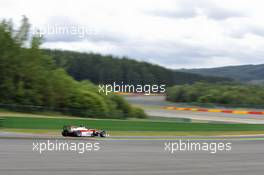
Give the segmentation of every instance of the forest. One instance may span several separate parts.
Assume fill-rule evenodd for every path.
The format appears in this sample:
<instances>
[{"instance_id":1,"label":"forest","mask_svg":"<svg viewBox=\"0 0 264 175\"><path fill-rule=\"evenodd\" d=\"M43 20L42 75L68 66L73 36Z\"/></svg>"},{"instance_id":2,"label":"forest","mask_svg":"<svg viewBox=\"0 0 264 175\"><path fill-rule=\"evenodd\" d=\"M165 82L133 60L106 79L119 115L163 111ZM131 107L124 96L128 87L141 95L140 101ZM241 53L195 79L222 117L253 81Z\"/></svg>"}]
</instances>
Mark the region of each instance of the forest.
<instances>
[{"instance_id":1,"label":"forest","mask_svg":"<svg viewBox=\"0 0 264 175\"><path fill-rule=\"evenodd\" d=\"M111 84L114 82L122 84L141 85L147 84L152 85L166 85L167 89L166 95L168 100L176 102L195 102L208 103L231 104L248 104L255 105L264 104L264 88L261 86L242 85L229 78L224 78L205 76L171 70L160 66L145 62L142 62L130 59L92 53L82 53L70 51L43 49L39 48L43 42L43 38L38 36L29 37L30 24L27 18L23 17L20 27L18 29L14 29L12 21L2 20L0 23L0 107L11 110L31 112L38 111L55 111L65 114L84 117L107 118L143 118L147 117L143 110L132 106L120 96L112 93L107 95L98 92L98 84Z\"/></svg>"},{"instance_id":2,"label":"forest","mask_svg":"<svg viewBox=\"0 0 264 175\"><path fill-rule=\"evenodd\" d=\"M246 107L264 107L264 87L259 85L252 85L233 83L216 83L212 84L212 83L199 82L192 85L178 85L168 88L166 96L167 100L175 102L185 102L189 103L192 102L212 104L216 104L229 106Z\"/></svg>"},{"instance_id":3,"label":"forest","mask_svg":"<svg viewBox=\"0 0 264 175\"><path fill-rule=\"evenodd\" d=\"M180 84L190 84L194 83L198 81L202 81L214 83L215 82L229 82L234 80L229 78L205 76L177 71L171 70L160 66L145 62L141 62L124 57L122 58L115 57L111 55L105 55L90 53L83 53L70 51L54 50L47 50L46 48L45 53L50 56L55 60L56 65L63 68L73 77L77 80L87 80L87 79L96 84L111 84L114 82L121 84L132 84L136 85L139 84L143 85L145 84L158 85L165 84L166 86L170 86Z\"/></svg>"},{"instance_id":4,"label":"forest","mask_svg":"<svg viewBox=\"0 0 264 175\"><path fill-rule=\"evenodd\" d=\"M2 20L0 23L0 104L1 108L7 108L11 110L15 110L31 112L35 110L38 111L42 110L55 111L71 115L86 117L107 118L124 118L133 117L144 118L147 116L142 109L131 107L122 97L112 94L107 96L98 93L97 86L87 80L81 81L77 81L69 75L64 69L57 66L53 58L41 50L40 46L44 39L38 36L29 37L30 24L27 18L23 17L20 27L14 30L12 21Z\"/></svg>"}]
</instances>

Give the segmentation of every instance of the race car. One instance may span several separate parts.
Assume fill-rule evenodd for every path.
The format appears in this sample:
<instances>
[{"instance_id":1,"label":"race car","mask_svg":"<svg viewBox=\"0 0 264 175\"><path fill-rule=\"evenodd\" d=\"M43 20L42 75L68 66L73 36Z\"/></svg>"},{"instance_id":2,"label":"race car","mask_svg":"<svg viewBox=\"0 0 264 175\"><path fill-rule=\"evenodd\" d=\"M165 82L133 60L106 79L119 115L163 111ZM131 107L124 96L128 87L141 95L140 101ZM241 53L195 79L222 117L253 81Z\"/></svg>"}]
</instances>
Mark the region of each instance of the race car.
<instances>
[{"instance_id":1,"label":"race car","mask_svg":"<svg viewBox=\"0 0 264 175\"><path fill-rule=\"evenodd\" d=\"M63 126L62 136L63 136L67 137L65 136L81 137L85 136L90 137L100 136L101 137L106 137L106 132L104 130L90 129L87 128L83 126Z\"/></svg>"}]
</instances>

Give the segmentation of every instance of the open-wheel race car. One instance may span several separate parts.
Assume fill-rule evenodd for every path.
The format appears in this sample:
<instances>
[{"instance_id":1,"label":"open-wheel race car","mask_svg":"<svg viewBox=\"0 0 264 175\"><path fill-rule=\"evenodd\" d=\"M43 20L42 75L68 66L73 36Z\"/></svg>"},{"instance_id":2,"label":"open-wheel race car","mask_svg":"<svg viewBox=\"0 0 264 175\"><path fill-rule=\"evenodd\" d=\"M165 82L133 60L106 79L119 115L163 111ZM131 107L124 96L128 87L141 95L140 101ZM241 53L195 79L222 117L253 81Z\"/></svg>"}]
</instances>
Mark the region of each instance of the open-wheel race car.
<instances>
[{"instance_id":1,"label":"open-wheel race car","mask_svg":"<svg viewBox=\"0 0 264 175\"><path fill-rule=\"evenodd\" d=\"M83 126L63 126L63 128L62 135L66 137L66 136L81 137L97 137L95 136L102 137L106 137L106 132L104 130L100 130L87 128Z\"/></svg>"}]
</instances>

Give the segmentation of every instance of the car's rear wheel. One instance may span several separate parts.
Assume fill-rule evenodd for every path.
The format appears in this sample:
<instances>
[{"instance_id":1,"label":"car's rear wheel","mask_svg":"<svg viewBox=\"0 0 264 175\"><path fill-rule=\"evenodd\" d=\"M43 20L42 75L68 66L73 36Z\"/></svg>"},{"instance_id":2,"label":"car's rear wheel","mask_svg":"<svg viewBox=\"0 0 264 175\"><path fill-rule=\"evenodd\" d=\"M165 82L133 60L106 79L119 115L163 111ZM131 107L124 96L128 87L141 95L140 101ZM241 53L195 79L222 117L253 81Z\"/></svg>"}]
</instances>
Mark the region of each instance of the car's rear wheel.
<instances>
[{"instance_id":1,"label":"car's rear wheel","mask_svg":"<svg viewBox=\"0 0 264 175\"><path fill-rule=\"evenodd\" d=\"M81 137L82 135L81 131L76 131L75 134L77 137Z\"/></svg>"},{"instance_id":2,"label":"car's rear wheel","mask_svg":"<svg viewBox=\"0 0 264 175\"><path fill-rule=\"evenodd\" d=\"M66 137L67 135L68 137L68 133L64 131L62 132L62 136Z\"/></svg>"}]
</instances>

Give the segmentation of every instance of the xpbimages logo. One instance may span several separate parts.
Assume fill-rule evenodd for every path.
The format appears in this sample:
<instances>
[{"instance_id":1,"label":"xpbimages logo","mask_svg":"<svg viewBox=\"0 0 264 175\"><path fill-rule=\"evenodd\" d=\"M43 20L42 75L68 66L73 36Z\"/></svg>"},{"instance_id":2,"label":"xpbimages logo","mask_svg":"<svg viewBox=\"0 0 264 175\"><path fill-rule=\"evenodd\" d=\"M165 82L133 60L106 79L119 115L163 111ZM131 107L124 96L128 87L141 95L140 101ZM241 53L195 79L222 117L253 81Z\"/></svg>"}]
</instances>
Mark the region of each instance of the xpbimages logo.
<instances>
[{"instance_id":1,"label":"xpbimages logo","mask_svg":"<svg viewBox=\"0 0 264 175\"><path fill-rule=\"evenodd\" d=\"M97 151L101 150L100 149L100 144L97 142L92 142L94 143L88 142L64 142L56 140L54 141L46 140L48 141L39 141L33 142L32 147L33 145L32 150L35 152L39 152L41 155L43 152L54 151L67 151L76 152L80 154L82 154L86 152Z\"/></svg>"},{"instance_id":2,"label":"xpbimages logo","mask_svg":"<svg viewBox=\"0 0 264 175\"><path fill-rule=\"evenodd\" d=\"M117 93L144 93L145 95L149 95L152 93L165 93L166 89L166 85L163 84L159 85L147 85L149 84L143 85L133 85L123 84L123 82L122 82L119 84L115 82L112 83L114 84L110 84L102 85L103 84L98 85L98 89L99 93L104 93L107 95L112 92Z\"/></svg>"},{"instance_id":3,"label":"xpbimages logo","mask_svg":"<svg viewBox=\"0 0 264 175\"><path fill-rule=\"evenodd\" d=\"M214 154L218 152L229 151L231 151L232 147L232 143L228 142L227 143L221 142L210 142L206 141L202 142L196 142L188 140L178 140L180 141L172 142L165 142L164 144L164 148L165 152L168 152L172 154L176 152L192 151L196 152L197 151L211 152L209 153Z\"/></svg>"}]
</instances>

